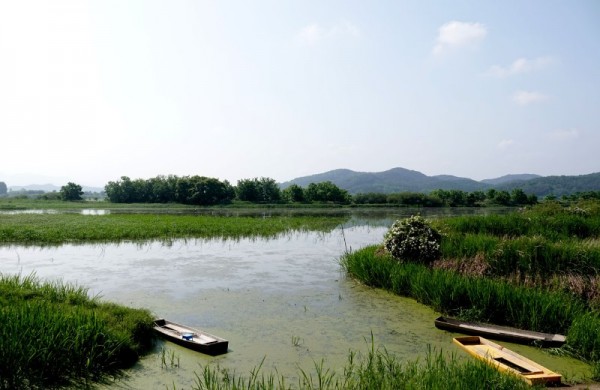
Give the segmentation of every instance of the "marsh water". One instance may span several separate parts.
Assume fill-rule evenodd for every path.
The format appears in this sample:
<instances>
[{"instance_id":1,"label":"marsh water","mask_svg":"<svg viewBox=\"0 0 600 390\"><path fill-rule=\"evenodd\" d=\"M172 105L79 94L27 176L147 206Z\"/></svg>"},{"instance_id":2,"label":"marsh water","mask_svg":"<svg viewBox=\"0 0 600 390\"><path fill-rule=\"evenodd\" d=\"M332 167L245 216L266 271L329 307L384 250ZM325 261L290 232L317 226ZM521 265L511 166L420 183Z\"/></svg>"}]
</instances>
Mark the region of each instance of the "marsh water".
<instances>
[{"instance_id":1,"label":"marsh water","mask_svg":"<svg viewBox=\"0 0 600 390\"><path fill-rule=\"evenodd\" d=\"M229 353L212 358L161 340L156 348L123 376L105 386L109 388L143 389L154 388L190 388L205 365L218 365L245 377L262 363L261 373L285 375L289 384L298 380L299 368L308 373L314 372L314 364L324 359L324 366L341 371L350 351L367 352L373 342L375 347L385 348L401 359L423 359L430 347L463 356L452 344L452 334L435 329L433 322L438 313L414 301L361 285L345 275L339 264L340 256L346 251L381 242L394 216L380 215L375 218L362 215L350 218L348 223L329 232L292 232L268 239L261 238L157 241L139 243L127 242L97 245L63 245L55 247L0 246L0 272L4 274L34 274L43 279L59 280L88 287L90 294L130 306L148 308L157 316L196 327L229 340ZM509 346L570 378L589 375L589 368L576 360L554 356L533 347Z\"/></svg>"}]
</instances>

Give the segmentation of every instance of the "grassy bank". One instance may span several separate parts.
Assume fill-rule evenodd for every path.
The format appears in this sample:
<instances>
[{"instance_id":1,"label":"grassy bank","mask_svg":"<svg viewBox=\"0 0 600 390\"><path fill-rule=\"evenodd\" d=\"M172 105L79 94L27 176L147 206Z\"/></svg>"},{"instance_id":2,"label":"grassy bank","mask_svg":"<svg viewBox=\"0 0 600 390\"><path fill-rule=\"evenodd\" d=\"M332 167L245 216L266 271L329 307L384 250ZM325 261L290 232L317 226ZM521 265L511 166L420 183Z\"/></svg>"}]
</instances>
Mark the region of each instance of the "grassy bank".
<instances>
[{"instance_id":1,"label":"grassy bank","mask_svg":"<svg viewBox=\"0 0 600 390\"><path fill-rule=\"evenodd\" d=\"M88 296L84 288L58 283L43 283L34 277L6 276L0 275L0 389L37 389L56 388L67 385L83 385L91 381L99 381L107 375L116 374L119 370L130 366L152 346L152 317L149 312L101 302Z\"/></svg>"},{"instance_id":2,"label":"grassy bank","mask_svg":"<svg viewBox=\"0 0 600 390\"><path fill-rule=\"evenodd\" d=\"M461 217L449 218L435 221L436 228L445 233L442 243L442 260L435 264L442 268L455 270L467 275L488 277L507 280L514 284L542 288L554 291L561 291L578 296L594 309L600 309L600 202L585 202L569 207L564 207L557 203L551 203L540 205L531 209L506 215Z\"/></svg>"},{"instance_id":3,"label":"grassy bank","mask_svg":"<svg viewBox=\"0 0 600 390\"><path fill-rule=\"evenodd\" d=\"M440 270L417 264L399 262L386 255L382 254L377 246L370 246L344 256L343 265L349 274L368 285L385 289L400 295L411 297L424 304L432 307L437 311L461 318L486 322L545 332L567 334L567 346L563 347L565 352L595 364L595 376L600 379L600 316L584 300L570 293L512 284L508 281L482 277L474 277L461 275L453 271Z\"/></svg>"},{"instance_id":4,"label":"grassy bank","mask_svg":"<svg viewBox=\"0 0 600 390\"><path fill-rule=\"evenodd\" d=\"M347 272L368 285L383 288L398 294L411 297L443 313L463 318L546 332L567 334L568 342L564 350L585 360L596 362L600 361L600 300L598 272L600 268L600 208L597 203L587 203L572 207L564 207L558 204L541 205L530 210L503 215L456 217L435 221L435 226L444 233L441 246L442 258L429 266L395 260L378 246L370 246L345 256L342 261ZM595 363L596 376L600 377L600 364Z\"/></svg>"},{"instance_id":5,"label":"grassy bank","mask_svg":"<svg viewBox=\"0 0 600 390\"><path fill-rule=\"evenodd\" d=\"M160 239L169 240L179 238L231 238L254 237L271 237L293 231L329 231L345 221L343 217L304 216L300 217L275 216L269 217L232 217L197 215L148 214L119 214L97 215L62 214L20 214L18 215L0 215L0 244L58 244L70 242L95 242Z\"/></svg>"}]
</instances>

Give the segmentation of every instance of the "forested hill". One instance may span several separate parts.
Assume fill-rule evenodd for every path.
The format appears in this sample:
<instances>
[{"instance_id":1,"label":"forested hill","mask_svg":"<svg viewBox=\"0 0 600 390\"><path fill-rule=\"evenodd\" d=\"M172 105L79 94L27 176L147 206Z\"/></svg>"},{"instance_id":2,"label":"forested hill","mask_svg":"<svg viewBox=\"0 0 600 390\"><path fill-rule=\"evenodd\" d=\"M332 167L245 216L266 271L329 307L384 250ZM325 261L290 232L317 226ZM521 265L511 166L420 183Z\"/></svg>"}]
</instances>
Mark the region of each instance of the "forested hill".
<instances>
[{"instance_id":1,"label":"forested hill","mask_svg":"<svg viewBox=\"0 0 600 390\"><path fill-rule=\"evenodd\" d=\"M515 188L521 188L525 193L534 194L541 197L549 195L561 196L581 192L600 190L600 172L581 176L553 176L543 177L531 174L507 175L500 178L477 181L471 179L447 175L428 176L420 172L403 168L394 168L383 172L358 172L347 169L340 169L314 175L297 178L280 184L282 189L286 188L293 184L305 187L312 183L329 181L352 194L363 193L385 193L414 192L427 193L436 189L453 190L459 190L470 192L481 190L485 191L492 188L502 190L511 190Z\"/></svg>"},{"instance_id":2,"label":"forested hill","mask_svg":"<svg viewBox=\"0 0 600 390\"><path fill-rule=\"evenodd\" d=\"M485 190L493 186L470 179L446 175L436 176L429 176L417 171L400 168L395 168L382 172L357 172L346 169L339 169L315 175L298 178L280 185L284 189L292 184L296 184L305 187L312 183L329 181L353 194L374 192L378 193L421 192L425 193L438 189L458 189L469 191Z\"/></svg>"},{"instance_id":3,"label":"forested hill","mask_svg":"<svg viewBox=\"0 0 600 390\"><path fill-rule=\"evenodd\" d=\"M575 176L553 176L541 177L519 182L512 182L500 185L494 188L510 191L515 188L520 188L526 193L531 193L535 194L539 197L550 195L560 196L573 194L579 192L596 191L600 191L600 172L591 174Z\"/></svg>"},{"instance_id":4,"label":"forested hill","mask_svg":"<svg viewBox=\"0 0 600 390\"><path fill-rule=\"evenodd\" d=\"M420 192L424 193L439 189L460 189L468 192L492 188L487 184L478 182L470 179L444 175L440 176L428 176L420 172L401 168L395 168L382 172L357 172L346 169L340 169L314 175L298 178L280 185L283 190L292 184L296 184L305 187L312 183L330 181L339 187L346 190L351 194L372 192L377 193Z\"/></svg>"}]
</instances>

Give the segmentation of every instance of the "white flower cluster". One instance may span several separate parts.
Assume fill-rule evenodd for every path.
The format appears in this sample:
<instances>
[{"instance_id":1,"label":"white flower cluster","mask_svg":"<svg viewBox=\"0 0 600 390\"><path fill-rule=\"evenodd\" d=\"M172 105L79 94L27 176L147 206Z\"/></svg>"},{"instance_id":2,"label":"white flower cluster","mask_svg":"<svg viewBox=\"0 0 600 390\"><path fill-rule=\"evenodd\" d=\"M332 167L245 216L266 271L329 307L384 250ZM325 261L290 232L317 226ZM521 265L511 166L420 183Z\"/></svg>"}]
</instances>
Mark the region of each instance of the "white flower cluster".
<instances>
[{"instance_id":1,"label":"white flower cluster","mask_svg":"<svg viewBox=\"0 0 600 390\"><path fill-rule=\"evenodd\" d=\"M578 207L571 207L567 210L573 215L575 215L583 217L587 217L591 215L590 211L589 210Z\"/></svg>"},{"instance_id":2,"label":"white flower cluster","mask_svg":"<svg viewBox=\"0 0 600 390\"><path fill-rule=\"evenodd\" d=\"M384 237L384 247L392 256L398 260L406 260L423 262L427 263L440 257L440 249L441 235L429 226L428 222L418 215L401 220L396 221Z\"/></svg>"}]
</instances>

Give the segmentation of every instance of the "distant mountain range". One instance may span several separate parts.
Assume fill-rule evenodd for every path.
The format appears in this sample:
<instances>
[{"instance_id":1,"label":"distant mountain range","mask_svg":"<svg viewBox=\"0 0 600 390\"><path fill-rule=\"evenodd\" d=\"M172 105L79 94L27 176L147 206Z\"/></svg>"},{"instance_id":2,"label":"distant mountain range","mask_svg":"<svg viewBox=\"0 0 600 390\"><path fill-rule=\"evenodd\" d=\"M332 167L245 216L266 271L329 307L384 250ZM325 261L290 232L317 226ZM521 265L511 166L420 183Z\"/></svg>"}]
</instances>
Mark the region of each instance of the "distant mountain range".
<instances>
[{"instance_id":1,"label":"distant mountain range","mask_svg":"<svg viewBox=\"0 0 600 390\"><path fill-rule=\"evenodd\" d=\"M452 190L460 190L468 192L479 191L485 191L492 188L499 190L511 191L516 188L522 189L525 193L532 194L542 197L549 195L562 196L577 192L594 191L600 191L600 172L586 175L574 176L550 176L544 177L533 174L516 174L478 181L467 178L445 175L428 176L420 172L403 168L394 168L383 172L358 172L347 169L339 169L309 176L301 177L279 184L283 190L293 184L305 187L312 183L329 181L352 194L363 193L383 193L414 192L427 193L437 189Z\"/></svg>"}]
</instances>

